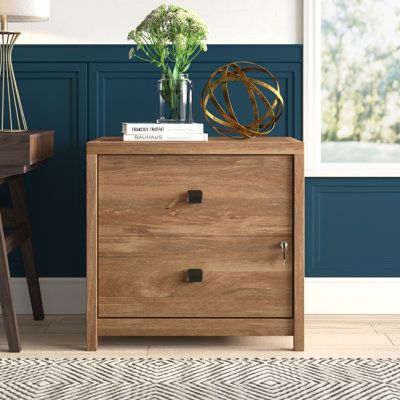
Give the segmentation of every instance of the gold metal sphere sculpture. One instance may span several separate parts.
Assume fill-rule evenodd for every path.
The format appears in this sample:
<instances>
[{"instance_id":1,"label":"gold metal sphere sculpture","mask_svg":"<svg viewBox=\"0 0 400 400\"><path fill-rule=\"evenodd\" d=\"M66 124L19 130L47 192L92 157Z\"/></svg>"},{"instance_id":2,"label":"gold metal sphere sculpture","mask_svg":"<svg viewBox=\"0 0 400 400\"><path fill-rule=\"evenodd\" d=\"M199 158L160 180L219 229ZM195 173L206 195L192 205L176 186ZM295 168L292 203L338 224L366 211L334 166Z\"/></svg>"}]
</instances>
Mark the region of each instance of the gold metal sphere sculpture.
<instances>
[{"instance_id":1,"label":"gold metal sphere sculpture","mask_svg":"<svg viewBox=\"0 0 400 400\"><path fill-rule=\"evenodd\" d=\"M262 66L253 62L245 61L237 61L225 65L216 70L209 78L201 94L201 104L205 117L212 127L220 134L236 139L246 139L266 135L273 130L282 114L284 106L284 102L280 90L278 81L272 73ZM251 123L247 124L241 124L236 115L230 98L228 84L231 82L240 82L245 85L251 106L253 115L253 119ZM248 72L253 73L262 73L267 75L267 79L273 81L272 85L258 78L249 76ZM215 93L218 88L221 89L225 107L223 107L217 99ZM210 106L215 108L219 115L210 111ZM266 111L260 112L259 107L264 106Z\"/></svg>"}]
</instances>

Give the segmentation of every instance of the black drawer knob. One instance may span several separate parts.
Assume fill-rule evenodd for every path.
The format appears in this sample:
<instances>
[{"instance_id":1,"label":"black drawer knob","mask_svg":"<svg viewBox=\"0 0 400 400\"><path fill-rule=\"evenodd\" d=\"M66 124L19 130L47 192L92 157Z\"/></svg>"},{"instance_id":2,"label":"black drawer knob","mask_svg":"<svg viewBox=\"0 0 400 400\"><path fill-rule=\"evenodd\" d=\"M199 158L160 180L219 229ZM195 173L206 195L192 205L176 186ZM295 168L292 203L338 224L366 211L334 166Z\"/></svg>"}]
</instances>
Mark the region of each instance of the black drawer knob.
<instances>
[{"instance_id":1,"label":"black drawer knob","mask_svg":"<svg viewBox=\"0 0 400 400\"><path fill-rule=\"evenodd\" d=\"M201 190L188 190L187 195L187 202L190 203L202 203L203 193Z\"/></svg>"},{"instance_id":2,"label":"black drawer knob","mask_svg":"<svg viewBox=\"0 0 400 400\"><path fill-rule=\"evenodd\" d=\"M203 270L201 269L188 269L187 271L186 280L187 282L194 283L198 283L203 281Z\"/></svg>"}]
</instances>

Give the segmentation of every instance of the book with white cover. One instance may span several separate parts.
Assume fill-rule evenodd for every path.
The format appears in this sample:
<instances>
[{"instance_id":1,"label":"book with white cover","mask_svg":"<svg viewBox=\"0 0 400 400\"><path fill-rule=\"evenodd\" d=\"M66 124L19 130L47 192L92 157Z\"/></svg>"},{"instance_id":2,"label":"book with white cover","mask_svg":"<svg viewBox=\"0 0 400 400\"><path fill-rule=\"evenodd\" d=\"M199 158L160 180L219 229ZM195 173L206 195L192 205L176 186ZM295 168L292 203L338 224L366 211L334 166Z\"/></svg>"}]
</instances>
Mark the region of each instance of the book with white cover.
<instances>
[{"instance_id":1,"label":"book with white cover","mask_svg":"<svg viewBox=\"0 0 400 400\"><path fill-rule=\"evenodd\" d=\"M203 124L199 123L161 123L129 122L122 122L122 133L125 134L148 133L165 133L169 132L174 133L199 133L199 134L204 132L204 128Z\"/></svg>"},{"instance_id":2,"label":"book with white cover","mask_svg":"<svg viewBox=\"0 0 400 400\"><path fill-rule=\"evenodd\" d=\"M145 133L123 134L123 141L146 142L150 142L173 141L197 141L204 142L208 141L208 134L206 133L166 133Z\"/></svg>"}]
</instances>

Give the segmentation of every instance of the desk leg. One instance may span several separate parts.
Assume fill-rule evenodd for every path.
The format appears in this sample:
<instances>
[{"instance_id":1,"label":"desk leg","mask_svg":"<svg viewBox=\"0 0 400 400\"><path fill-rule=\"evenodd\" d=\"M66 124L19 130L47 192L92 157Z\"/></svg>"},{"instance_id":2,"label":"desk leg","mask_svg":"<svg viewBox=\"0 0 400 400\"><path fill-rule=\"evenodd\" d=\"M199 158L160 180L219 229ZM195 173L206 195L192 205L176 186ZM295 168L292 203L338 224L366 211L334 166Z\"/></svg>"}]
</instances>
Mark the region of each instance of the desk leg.
<instances>
[{"instance_id":1,"label":"desk leg","mask_svg":"<svg viewBox=\"0 0 400 400\"><path fill-rule=\"evenodd\" d=\"M19 175L8 180L13 207L15 221L17 225L26 225L29 232L29 236L25 241L20 244L20 248L23 260L27 281L34 319L37 320L44 320L44 315L40 287L35 266L33 248L31 237L31 232L29 216L26 203L26 197L24 185L24 179L22 175Z\"/></svg>"},{"instance_id":2,"label":"desk leg","mask_svg":"<svg viewBox=\"0 0 400 400\"><path fill-rule=\"evenodd\" d=\"M12 292L10 275L7 252L4 235L2 219L0 213L0 303L2 308L5 331L10 352L20 352L21 348L18 325L13 299Z\"/></svg>"}]
</instances>

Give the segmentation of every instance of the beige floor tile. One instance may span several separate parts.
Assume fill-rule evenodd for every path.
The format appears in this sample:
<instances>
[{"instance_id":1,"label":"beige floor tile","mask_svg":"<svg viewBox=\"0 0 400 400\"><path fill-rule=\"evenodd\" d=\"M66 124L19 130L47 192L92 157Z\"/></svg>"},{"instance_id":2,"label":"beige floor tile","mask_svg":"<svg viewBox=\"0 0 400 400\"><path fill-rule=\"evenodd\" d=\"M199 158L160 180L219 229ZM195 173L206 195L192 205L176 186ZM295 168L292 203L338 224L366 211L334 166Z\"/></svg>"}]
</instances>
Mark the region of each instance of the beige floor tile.
<instances>
[{"instance_id":1,"label":"beige floor tile","mask_svg":"<svg viewBox=\"0 0 400 400\"><path fill-rule=\"evenodd\" d=\"M64 334L73 333L78 333L85 334L86 325L86 315L65 315L61 320L54 323L50 323L46 330L46 334L61 333L66 333Z\"/></svg>"},{"instance_id":2,"label":"beige floor tile","mask_svg":"<svg viewBox=\"0 0 400 400\"><path fill-rule=\"evenodd\" d=\"M400 333L396 334L392 334L388 333L387 336L392 343L396 346L400 346ZM400 351L400 348L399 349Z\"/></svg>"},{"instance_id":3,"label":"beige floor tile","mask_svg":"<svg viewBox=\"0 0 400 400\"><path fill-rule=\"evenodd\" d=\"M388 347L393 346L391 342L385 334L379 334L375 333L369 334L334 334L317 333L313 334L306 334L305 341L306 346L319 347L342 348L348 347L361 348L367 347L372 348Z\"/></svg>"},{"instance_id":4,"label":"beige floor tile","mask_svg":"<svg viewBox=\"0 0 400 400\"><path fill-rule=\"evenodd\" d=\"M150 343L148 356L151 357L243 357L261 357L274 352L282 352L293 353L292 349L293 341L291 337L209 337L202 338L154 338Z\"/></svg>"},{"instance_id":5,"label":"beige floor tile","mask_svg":"<svg viewBox=\"0 0 400 400\"><path fill-rule=\"evenodd\" d=\"M287 343L290 347L293 338L284 336L250 336L246 337L242 336L238 337L213 337L153 337L141 338L150 346L169 346L176 347L180 346L193 347L200 347L204 346L215 347L243 347L254 346L259 347L272 346L280 346L282 349Z\"/></svg>"},{"instance_id":6,"label":"beige floor tile","mask_svg":"<svg viewBox=\"0 0 400 400\"><path fill-rule=\"evenodd\" d=\"M371 356L387 352L395 353L395 348L385 335L371 334L346 334L342 335L332 334L312 334L306 336L306 353L292 351L292 339L288 337L259 337L237 338L216 338L221 340L217 340L213 338L201 340L185 340L189 338L175 338L175 342L168 339L159 339L150 345L148 356L153 357L264 357L318 357L321 353L331 357L343 355L367 353Z\"/></svg>"},{"instance_id":7,"label":"beige floor tile","mask_svg":"<svg viewBox=\"0 0 400 400\"><path fill-rule=\"evenodd\" d=\"M31 315L19 316L19 321L23 351L19 353L8 353L2 322L0 317L0 357L151 357L264 357L400 357L400 334L397 330L400 316L306 316L306 352L292 352L292 337L176 337L161 338L157 337L129 337L99 338L99 352L85 352L85 315L47 316L44 321L34 321Z\"/></svg>"},{"instance_id":8,"label":"beige floor tile","mask_svg":"<svg viewBox=\"0 0 400 400\"><path fill-rule=\"evenodd\" d=\"M64 324L79 324L84 325L86 322L86 315L67 315L63 316L61 323Z\"/></svg>"},{"instance_id":9,"label":"beige floor tile","mask_svg":"<svg viewBox=\"0 0 400 400\"><path fill-rule=\"evenodd\" d=\"M78 323L63 323L59 324L50 324L47 328L45 332L47 334L70 334L68 333L77 334L85 334L85 328L84 324Z\"/></svg>"},{"instance_id":10,"label":"beige floor tile","mask_svg":"<svg viewBox=\"0 0 400 400\"><path fill-rule=\"evenodd\" d=\"M393 346L390 348L383 348L380 350L363 350L351 348L333 349L309 349L304 352L297 352L290 350L267 350L263 351L259 350L237 349L194 349L179 349L175 351L172 349L159 349L149 348L148 358L215 358L223 357L238 358L248 358L252 357L265 358L272 358L270 357L280 358L348 358L400 358L400 350Z\"/></svg>"},{"instance_id":11,"label":"beige floor tile","mask_svg":"<svg viewBox=\"0 0 400 400\"><path fill-rule=\"evenodd\" d=\"M320 320L325 321L329 320L344 321L348 320L355 321L367 321L372 322L370 321L389 320L400 320L400 315L394 314L388 314L386 315L382 314L378 315L374 314L356 315L338 315L332 314L326 315L308 314L304 317L306 322L315 320L320 321Z\"/></svg>"},{"instance_id":12,"label":"beige floor tile","mask_svg":"<svg viewBox=\"0 0 400 400\"><path fill-rule=\"evenodd\" d=\"M26 357L30 358L39 357L62 358L79 358L120 357L147 358L148 346L144 345L131 345L125 347L117 344L110 346L101 337L99 351L95 352L90 352L86 351L85 335L79 334L47 334L42 335L21 335L22 351L19 353L9 353L5 342L0 342L0 357Z\"/></svg>"},{"instance_id":13,"label":"beige floor tile","mask_svg":"<svg viewBox=\"0 0 400 400\"><path fill-rule=\"evenodd\" d=\"M33 351L38 352L68 351L66 350L79 351L84 350L84 336L80 334L69 334L65 335L59 334L45 334L41 335L35 334L25 334L21 333L21 344L24 351L31 352ZM0 351L3 352L7 351L7 346L5 338L2 336L0 343ZM23 351L20 355L23 356Z\"/></svg>"},{"instance_id":14,"label":"beige floor tile","mask_svg":"<svg viewBox=\"0 0 400 400\"><path fill-rule=\"evenodd\" d=\"M358 334L365 333L369 333L371 334L376 332L369 321L364 321L350 320L346 319L339 322L338 324L338 320L323 320L309 320L305 325L305 332L310 334L314 333L323 334L344 334L353 333Z\"/></svg>"},{"instance_id":15,"label":"beige floor tile","mask_svg":"<svg viewBox=\"0 0 400 400\"><path fill-rule=\"evenodd\" d=\"M374 321L370 324L376 332L379 333L384 333L388 334L395 333L400 334L400 320L389 320L385 321Z\"/></svg>"},{"instance_id":16,"label":"beige floor tile","mask_svg":"<svg viewBox=\"0 0 400 400\"><path fill-rule=\"evenodd\" d=\"M99 340L99 350L104 351L122 351L122 352L135 350L138 349L146 348L146 353L149 346L149 338L135 337L100 337Z\"/></svg>"},{"instance_id":17,"label":"beige floor tile","mask_svg":"<svg viewBox=\"0 0 400 400\"><path fill-rule=\"evenodd\" d=\"M65 316L60 314L55 315L53 314L46 314L44 320L50 322L58 322L65 318ZM28 321L35 321L32 314L18 314L17 317L20 322ZM1 314L0 316L0 320L3 320L3 316Z\"/></svg>"},{"instance_id":18,"label":"beige floor tile","mask_svg":"<svg viewBox=\"0 0 400 400\"><path fill-rule=\"evenodd\" d=\"M18 315L18 325L21 333L31 333L33 334L44 333L48 327L52 323L57 324L61 321L63 317L62 315L56 316L46 316L44 320L34 320L32 315ZM4 333L4 327L3 318L4 317L0 316L0 331Z\"/></svg>"},{"instance_id":19,"label":"beige floor tile","mask_svg":"<svg viewBox=\"0 0 400 400\"><path fill-rule=\"evenodd\" d=\"M31 334L42 334L45 332L49 325L47 322L38 321L34 321L38 323L32 324L23 324L19 323L19 329L20 333ZM1 321L0 324L0 335L4 335L4 325Z\"/></svg>"},{"instance_id":20,"label":"beige floor tile","mask_svg":"<svg viewBox=\"0 0 400 400\"><path fill-rule=\"evenodd\" d=\"M148 358L260 358L283 357L287 358L292 357L302 357L303 355L298 353L287 351L278 350L258 351L247 349L216 349L200 348L196 349L184 348L169 349L165 348L150 348L148 354Z\"/></svg>"}]
</instances>

